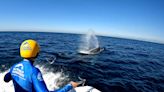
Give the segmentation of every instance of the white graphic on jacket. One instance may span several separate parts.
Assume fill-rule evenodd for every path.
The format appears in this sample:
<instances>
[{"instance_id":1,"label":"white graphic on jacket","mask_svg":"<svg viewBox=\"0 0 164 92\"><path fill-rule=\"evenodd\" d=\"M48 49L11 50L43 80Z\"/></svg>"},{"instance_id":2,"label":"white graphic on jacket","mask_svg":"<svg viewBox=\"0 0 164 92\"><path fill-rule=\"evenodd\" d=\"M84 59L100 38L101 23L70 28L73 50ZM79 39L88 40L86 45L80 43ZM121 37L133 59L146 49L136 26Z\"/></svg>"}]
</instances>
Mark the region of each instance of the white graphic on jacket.
<instances>
[{"instance_id":1,"label":"white graphic on jacket","mask_svg":"<svg viewBox=\"0 0 164 92\"><path fill-rule=\"evenodd\" d=\"M23 72L24 67L23 64L17 64L13 69L11 74L15 76L17 76L22 79L25 80L24 75L24 70Z\"/></svg>"}]
</instances>

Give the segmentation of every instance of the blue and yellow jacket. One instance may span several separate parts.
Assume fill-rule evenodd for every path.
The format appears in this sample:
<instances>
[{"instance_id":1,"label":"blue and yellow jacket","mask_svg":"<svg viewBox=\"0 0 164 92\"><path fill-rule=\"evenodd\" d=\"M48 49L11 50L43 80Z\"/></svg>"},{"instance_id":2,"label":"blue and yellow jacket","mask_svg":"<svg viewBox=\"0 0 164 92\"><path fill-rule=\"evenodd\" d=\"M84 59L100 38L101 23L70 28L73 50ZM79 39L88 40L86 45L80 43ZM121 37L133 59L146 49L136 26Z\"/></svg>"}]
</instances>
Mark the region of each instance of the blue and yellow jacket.
<instances>
[{"instance_id":1,"label":"blue and yellow jacket","mask_svg":"<svg viewBox=\"0 0 164 92\"><path fill-rule=\"evenodd\" d=\"M5 75L4 80L6 82L10 82L8 81L13 80L14 88L15 88L15 92L49 92L44 81L42 77L42 75L39 69L33 66L33 65L30 61L25 59L26 60L21 61L20 63L16 64L15 65L11 67L10 71ZM62 88L55 91L52 92L67 92L73 88L71 84L68 84Z\"/></svg>"}]
</instances>

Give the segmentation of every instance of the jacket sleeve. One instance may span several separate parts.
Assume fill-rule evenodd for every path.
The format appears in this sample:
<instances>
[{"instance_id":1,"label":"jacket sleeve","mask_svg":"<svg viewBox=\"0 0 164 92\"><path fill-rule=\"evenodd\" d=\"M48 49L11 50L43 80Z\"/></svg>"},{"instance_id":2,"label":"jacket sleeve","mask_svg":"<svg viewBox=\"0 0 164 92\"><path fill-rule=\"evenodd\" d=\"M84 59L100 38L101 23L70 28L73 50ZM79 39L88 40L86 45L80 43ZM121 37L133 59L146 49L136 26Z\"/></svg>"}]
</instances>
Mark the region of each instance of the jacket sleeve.
<instances>
[{"instance_id":1,"label":"jacket sleeve","mask_svg":"<svg viewBox=\"0 0 164 92\"><path fill-rule=\"evenodd\" d=\"M8 81L12 80L11 72L13 68L14 67L11 67L8 73L4 76L4 81L6 82L10 82Z\"/></svg>"},{"instance_id":2,"label":"jacket sleeve","mask_svg":"<svg viewBox=\"0 0 164 92\"><path fill-rule=\"evenodd\" d=\"M34 69L32 76L32 80L31 78L35 91L38 92L49 92L43 79L42 76L41 71L40 73L39 69Z\"/></svg>"},{"instance_id":3,"label":"jacket sleeve","mask_svg":"<svg viewBox=\"0 0 164 92\"><path fill-rule=\"evenodd\" d=\"M49 92L43 79L41 72L40 73L39 69L35 69L33 74L32 75L32 80L34 88L36 92ZM73 88L71 84L67 84L67 85L60 89L53 91L50 92L67 92Z\"/></svg>"},{"instance_id":4,"label":"jacket sleeve","mask_svg":"<svg viewBox=\"0 0 164 92\"><path fill-rule=\"evenodd\" d=\"M4 77L4 81L7 82L9 82L12 78L11 77L11 73L9 71Z\"/></svg>"},{"instance_id":5,"label":"jacket sleeve","mask_svg":"<svg viewBox=\"0 0 164 92\"><path fill-rule=\"evenodd\" d=\"M71 90L73 88L71 84L68 84L62 88L59 89L54 92L67 92Z\"/></svg>"}]
</instances>

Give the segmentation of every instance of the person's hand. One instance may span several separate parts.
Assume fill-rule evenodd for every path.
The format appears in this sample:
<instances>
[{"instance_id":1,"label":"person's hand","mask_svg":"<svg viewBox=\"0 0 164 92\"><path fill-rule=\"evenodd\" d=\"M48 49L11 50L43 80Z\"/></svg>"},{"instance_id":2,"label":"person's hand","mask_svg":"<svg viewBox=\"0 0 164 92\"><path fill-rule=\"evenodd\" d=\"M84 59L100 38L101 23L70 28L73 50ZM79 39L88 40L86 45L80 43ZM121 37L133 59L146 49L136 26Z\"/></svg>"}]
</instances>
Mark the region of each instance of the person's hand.
<instances>
[{"instance_id":1,"label":"person's hand","mask_svg":"<svg viewBox=\"0 0 164 92\"><path fill-rule=\"evenodd\" d=\"M70 83L73 87L74 88L78 86L79 85L81 85L77 82L75 82L71 81Z\"/></svg>"}]
</instances>

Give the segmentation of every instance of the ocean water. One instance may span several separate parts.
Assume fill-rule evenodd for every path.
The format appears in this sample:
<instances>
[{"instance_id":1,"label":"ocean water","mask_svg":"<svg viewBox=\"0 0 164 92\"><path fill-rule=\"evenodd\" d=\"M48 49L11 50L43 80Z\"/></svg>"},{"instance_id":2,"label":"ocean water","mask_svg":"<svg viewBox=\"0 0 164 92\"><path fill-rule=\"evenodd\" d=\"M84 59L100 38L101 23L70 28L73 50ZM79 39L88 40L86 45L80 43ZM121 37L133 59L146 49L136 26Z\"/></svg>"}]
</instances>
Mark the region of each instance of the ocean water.
<instances>
[{"instance_id":1,"label":"ocean water","mask_svg":"<svg viewBox=\"0 0 164 92\"><path fill-rule=\"evenodd\" d=\"M3 82L3 78L5 74L13 64L21 61L22 59L19 55L19 47L22 41L29 39L33 39L39 42L41 48L41 52L36 60L35 65L41 70L44 79L47 85L48 89L52 90L61 87L67 83L72 80L77 81L79 77L86 79L85 85L92 86L99 90L103 92L164 92L164 45L155 43L133 40L116 38L99 36L98 37L99 42L101 47L103 47L106 49L104 51L96 55L81 55L77 53L79 46L81 42L81 35L74 34L54 33L37 33L21 32L23 33L17 32L1 32L0 35L0 88L0 92L14 92L12 82L8 83Z\"/></svg>"}]
</instances>

